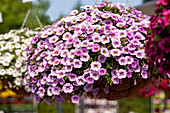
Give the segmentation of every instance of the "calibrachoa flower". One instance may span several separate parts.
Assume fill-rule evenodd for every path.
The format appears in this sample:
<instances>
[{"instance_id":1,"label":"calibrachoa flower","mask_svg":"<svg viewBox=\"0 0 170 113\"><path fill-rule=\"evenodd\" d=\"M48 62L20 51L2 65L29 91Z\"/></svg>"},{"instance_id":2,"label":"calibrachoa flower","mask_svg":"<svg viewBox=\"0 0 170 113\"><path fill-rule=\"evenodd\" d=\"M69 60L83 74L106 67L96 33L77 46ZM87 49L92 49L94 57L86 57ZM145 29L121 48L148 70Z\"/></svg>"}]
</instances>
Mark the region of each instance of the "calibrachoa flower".
<instances>
[{"instance_id":1,"label":"calibrachoa flower","mask_svg":"<svg viewBox=\"0 0 170 113\"><path fill-rule=\"evenodd\" d=\"M38 41L38 37L34 36L38 33L38 29L36 30L31 30L27 28L23 28L25 29L15 30L11 30L7 33L3 34L0 35L0 75L1 79L7 79L8 82L9 80L12 87L12 88L16 88L25 87L25 89L28 93L30 90L30 88L23 86L25 85L25 81L23 81L24 76L26 72L26 66L24 66L24 60L25 60L27 56L27 51L26 53L27 46L31 44L31 39L32 41L32 43L36 43ZM45 78L44 78L40 81L44 81L42 83L44 84L45 82ZM39 93L40 96L44 95L42 94L44 93ZM30 68L34 69L34 65ZM31 57L35 58L34 56ZM42 90L44 91L43 88Z\"/></svg>"},{"instance_id":2,"label":"calibrachoa flower","mask_svg":"<svg viewBox=\"0 0 170 113\"><path fill-rule=\"evenodd\" d=\"M169 18L170 12L170 1L168 0L158 0L157 4L156 5L156 10L154 11L154 15L153 15L150 20L152 22L149 24L150 26L147 31L148 40L146 43L145 51L146 51L148 57L149 63L149 67L152 67L153 71L153 72L156 76L156 78L163 77L165 80L165 78L169 79L170 69L170 61L169 57L170 53L170 16Z\"/></svg>"},{"instance_id":3,"label":"calibrachoa flower","mask_svg":"<svg viewBox=\"0 0 170 113\"><path fill-rule=\"evenodd\" d=\"M65 98L71 99L73 103L79 103L79 98L83 93L88 92L92 93L96 97L98 97L98 92L104 90L106 94L109 94L109 88L111 84L120 84L121 79L128 78L135 79L138 77L142 78L142 77L146 78L147 77L142 75L142 71L147 72L147 70L140 69L145 65L146 61L145 55L144 46L146 34L146 29L148 26L149 21L149 17L142 14L136 10L130 7L126 8L121 4L115 4L111 2L103 2L93 6L84 6L81 11L74 10L67 16L56 22L51 26L46 27L41 30L34 39L28 49L27 57L28 75L27 79L28 85L34 84L35 88L34 93L32 90L32 94L40 98L37 93L39 88L42 87L45 89L44 95L41 95L41 100L43 100L42 98L53 101L55 100L58 102L63 102ZM101 79L106 79L107 84L105 89L95 85L96 81ZM55 88L60 88L60 90L58 89L55 90ZM15 45L18 47L20 45Z\"/></svg>"}]
</instances>

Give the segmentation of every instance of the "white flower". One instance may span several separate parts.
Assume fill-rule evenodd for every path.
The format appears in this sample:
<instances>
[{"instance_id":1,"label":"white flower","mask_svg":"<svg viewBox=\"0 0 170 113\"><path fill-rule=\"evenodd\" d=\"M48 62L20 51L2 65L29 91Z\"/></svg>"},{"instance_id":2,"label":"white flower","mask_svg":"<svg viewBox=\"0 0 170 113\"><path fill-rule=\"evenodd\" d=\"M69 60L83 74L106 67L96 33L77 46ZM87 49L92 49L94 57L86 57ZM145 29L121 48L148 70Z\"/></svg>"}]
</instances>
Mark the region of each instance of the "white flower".
<instances>
[{"instance_id":1,"label":"white flower","mask_svg":"<svg viewBox=\"0 0 170 113\"><path fill-rule=\"evenodd\" d=\"M12 75L13 71L13 70L14 69L10 68L6 70L6 72L8 75Z\"/></svg>"},{"instance_id":2,"label":"white flower","mask_svg":"<svg viewBox=\"0 0 170 113\"><path fill-rule=\"evenodd\" d=\"M9 62L5 60L4 60L3 64L2 62L3 66L9 66Z\"/></svg>"},{"instance_id":3,"label":"white flower","mask_svg":"<svg viewBox=\"0 0 170 113\"><path fill-rule=\"evenodd\" d=\"M15 46L15 48L20 48L22 46L18 43L16 43Z\"/></svg>"},{"instance_id":4,"label":"white flower","mask_svg":"<svg viewBox=\"0 0 170 113\"><path fill-rule=\"evenodd\" d=\"M18 49L16 51L15 49L15 53L18 57L20 55L21 51L22 50Z\"/></svg>"},{"instance_id":5,"label":"white flower","mask_svg":"<svg viewBox=\"0 0 170 113\"><path fill-rule=\"evenodd\" d=\"M21 79L17 79L17 77L14 81L15 85L20 86L22 82Z\"/></svg>"},{"instance_id":6,"label":"white flower","mask_svg":"<svg viewBox=\"0 0 170 113\"><path fill-rule=\"evenodd\" d=\"M25 50L23 53L22 51L22 56L25 57L27 56L27 52Z\"/></svg>"},{"instance_id":7,"label":"white flower","mask_svg":"<svg viewBox=\"0 0 170 113\"><path fill-rule=\"evenodd\" d=\"M25 66L20 68L21 72L25 72L26 71L26 67Z\"/></svg>"},{"instance_id":8,"label":"white flower","mask_svg":"<svg viewBox=\"0 0 170 113\"><path fill-rule=\"evenodd\" d=\"M13 40L14 40L15 43L20 41L20 37L18 36L14 36Z\"/></svg>"},{"instance_id":9,"label":"white flower","mask_svg":"<svg viewBox=\"0 0 170 113\"><path fill-rule=\"evenodd\" d=\"M15 69L14 68L12 75L14 77L18 77L19 75L18 76L18 71Z\"/></svg>"},{"instance_id":10,"label":"white flower","mask_svg":"<svg viewBox=\"0 0 170 113\"><path fill-rule=\"evenodd\" d=\"M22 63L18 61L18 62L15 63L15 67L18 68L20 68L22 64Z\"/></svg>"},{"instance_id":11,"label":"white flower","mask_svg":"<svg viewBox=\"0 0 170 113\"><path fill-rule=\"evenodd\" d=\"M0 75L5 75L6 71L4 69L0 69Z\"/></svg>"},{"instance_id":12,"label":"white flower","mask_svg":"<svg viewBox=\"0 0 170 113\"><path fill-rule=\"evenodd\" d=\"M27 46L24 44L21 45L21 50L26 50Z\"/></svg>"}]
</instances>

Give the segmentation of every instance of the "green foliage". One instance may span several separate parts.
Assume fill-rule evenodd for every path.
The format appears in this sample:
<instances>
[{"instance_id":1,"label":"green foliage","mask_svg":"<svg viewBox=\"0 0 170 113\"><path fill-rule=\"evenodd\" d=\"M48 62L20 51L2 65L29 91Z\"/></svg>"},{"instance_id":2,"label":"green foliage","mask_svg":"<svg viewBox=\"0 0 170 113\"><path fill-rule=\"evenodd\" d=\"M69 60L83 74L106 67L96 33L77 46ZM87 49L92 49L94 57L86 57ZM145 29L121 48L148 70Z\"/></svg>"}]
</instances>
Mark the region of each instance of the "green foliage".
<instances>
[{"instance_id":1,"label":"green foliage","mask_svg":"<svg viewBox=\"0 0 170 113\"><path fill-rule=\"evenodd\" d=\"M1 0L0 5L0 11L2 14L3 19L3 23L0 23L0 34L4 33L9 32L10 29L19 29L21 26L25 17L27 12L31 5L31 3L23 3L19 0ZM45 25L50 24L50 22L49 17L44 13L48 10L49 6L49 1L47 0L38 0L38 2L37 4L33 4L35 11L39 17L42 24ZM39 26L33 13L32 11L25 26L27 27L34 28Z\"/></svg>"},{"instance_id":2,"label":"green foliage","mask_svg":"<svg viewBox=\"0 0 170 113\"><path fill-rule=\"evenodd\" d=\"M131 111L135 112L136 113L145 113L143 112L148 113L152 112L150 111L151 107L150 98L134 98L130 99L124 99L119 101L119 113L127 113Z\"/></svg>"}]
</instances>

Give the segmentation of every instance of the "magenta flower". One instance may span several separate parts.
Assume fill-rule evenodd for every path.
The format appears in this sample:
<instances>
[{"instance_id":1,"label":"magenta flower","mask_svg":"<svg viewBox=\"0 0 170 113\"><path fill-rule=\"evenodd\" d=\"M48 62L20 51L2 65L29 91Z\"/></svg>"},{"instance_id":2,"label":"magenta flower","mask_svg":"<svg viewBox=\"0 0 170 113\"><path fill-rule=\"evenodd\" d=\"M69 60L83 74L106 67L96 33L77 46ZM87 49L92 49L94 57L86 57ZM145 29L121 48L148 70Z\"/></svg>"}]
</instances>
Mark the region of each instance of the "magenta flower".
<instances>
[{"instance_id":1,"label":"magenta flower","mask_svg":"<svg viewBox=\"0 0 170 113\"><path fill-rule=\"evenodd\" d=\"M105 57L109 57L110 56L109 51L108 49L103 47L102 49L101 47L101 54L105 56Z\"/></svg>"},{"instance_id":2,"label":"magenta flower","mask_svg":"<svg viewBox=\"0 0 170 113\"><path fill-rule=\"evenodd\" d=\"M121 41L119 40L113 40L112 42L112 46L115 48L117 48L121 46Z\"/></svg>"},{"instance_id":3,"label":"magenta flower","mask_svg":"<svg viewBox=\"0 0 170 113\"><path fill-rule=\"evenodd\" d=\"M166 37L167 38L163 38L161 42L160 41L159 45L161 49L162 50L166 53L170 53L170 38Z\"/></svg>"},{"instance_id":4,"label":"magenta flower","mask_svg":"<svg viewBox=\"0 0 170 113\"><path fill-rule=\"evenodd\" d=\"M170 62L167 60L163 61L162 61L159 66L158 69L160 72L161 73L164 75L169 74L170 74Z\"/></svg>"}]
</instances>

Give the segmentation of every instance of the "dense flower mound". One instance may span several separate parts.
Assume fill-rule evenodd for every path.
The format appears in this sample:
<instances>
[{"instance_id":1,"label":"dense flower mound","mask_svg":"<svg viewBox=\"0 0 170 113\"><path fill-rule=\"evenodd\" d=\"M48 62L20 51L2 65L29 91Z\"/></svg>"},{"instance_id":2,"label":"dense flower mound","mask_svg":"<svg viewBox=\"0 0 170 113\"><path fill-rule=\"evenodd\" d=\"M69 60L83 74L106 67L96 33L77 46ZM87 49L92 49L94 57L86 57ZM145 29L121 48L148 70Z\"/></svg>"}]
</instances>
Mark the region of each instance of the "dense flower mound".
<instances>
[{"instance_id":1,"label":"dense flower mound","mask_svg":"<svg viewBox=\"0 0 170 113\"><path fill-rule=\"evenodd\" d=\"M122 79L127 78L131 78L135 79L140 78L146 79L149 77L147 73L148 68L145 54L145 50L144 46L146 35L146 29L149 24L149 17L136 10L132 8L124 8L122 3L115 4L111 2L103 2L93 6L83 6L82 11L74 10L67 16L58 21L51 26L48 26L41 30L37 35L33 37L32 44L28 49L28 55L27 59L28 67L28 74L26 78L33 94L37 99L37 101L44 100L49 103L55 100L57 102L63 102L66 97L72 100L73 103L78 103L81 95L85 92L92 92L95 97L97 97L97 94L100 89L96 87L93 87L94 81L98 81L100 77L106 78L106 87L107 88L103 89L107 95L109 93L108 89L109 85L116 84L121 84Z\"/></svg>"},{"instance_id":2,"label":"dense flower mound","mask_svg":"<svg viewBox=\"0 0 170 113\"><path fill-rule=\"evenodd\" d=\"M160 75L161 78L166 78L166 76L169 80L170 76L170 0L159 0L156 5L156 10L154 11L154 15L151 17L150 22L151 20L150 27L148 30L148 39L147 44L145 49L148 54L149 66L154 68L154 74L158 76L157 77L158 79Z\"/></svg>"},{"instance_id":3,"label":"dense flower mound","mask_svg":"<svg viewBox=\"0 0 170 113\"><path fill-rule=\"evenodd\" d=\"M26 58L26 54L27 54L26 50L27 46L31 44L31 42L32 38L30 38L39 32L35 31L34 31L24 28L25 29L16 30L12 30L7 33L3 34L0 35L0 77L2 81L10 81L10 87L13 88L18 88L22 86L23 84L23 78L26 71L26 66L24 66L24 61ZM24 88L28 91L29 91L29 87L27 86Z\"/></svg>"}]
</instances>

